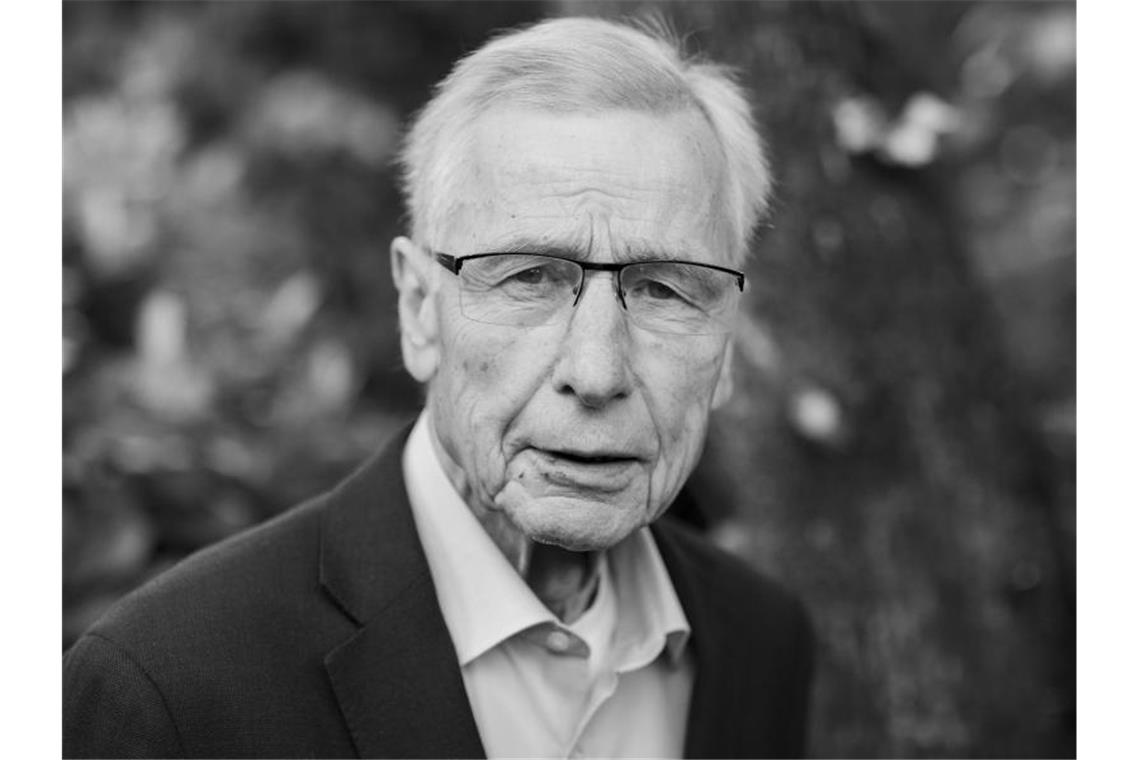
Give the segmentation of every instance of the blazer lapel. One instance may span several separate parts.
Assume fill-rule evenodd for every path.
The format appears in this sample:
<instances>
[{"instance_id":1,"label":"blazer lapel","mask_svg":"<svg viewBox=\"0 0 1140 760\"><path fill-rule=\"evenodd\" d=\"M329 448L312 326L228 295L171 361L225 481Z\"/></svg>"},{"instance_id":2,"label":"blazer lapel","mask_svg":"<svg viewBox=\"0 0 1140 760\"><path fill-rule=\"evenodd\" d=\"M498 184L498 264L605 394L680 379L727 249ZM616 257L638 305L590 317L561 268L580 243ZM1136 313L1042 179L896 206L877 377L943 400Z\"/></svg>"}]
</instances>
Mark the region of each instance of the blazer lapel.
<instances>
[{"instance_id":1,"label":"blazer lapel","mask_svg":"<svg viewBox=\"0 0 1140 760\"><path fill-rule=\"evenodd\" d=\"M322 519L320 583L336 604L357 626L355 633L327 654L324 663L340 708L360 757L485 757L453 647L441 613L411 513L402 474L401 455L410 427L332 493Z\"/></svg>"},{"instance_id":2,"label":"blazer lapel","mask_svg":"<svg viewBox=\"0 0 1140 760\"><path fill-rule=\"evenodd\" d=\"M696 672L686 729L684 756L691 758L711 758L736 756L736 707L735 691L740 666L746 661L747 654L734 652L737 643L721 623L715 608L715 601L707 590L716 586L702 581L703 569L680 548L672 535L671 527L662 521L651 527L683 609L689 619L692 630L690 642L696 658ZM683 490L678 500L690 497Z\"/></svg>"},{"instance_id":3,"label":"blazer lapel","mask_svg":"<svg viewBox=\"0 0 1140 760\"><path fill-rule=\"evenodd\" d=\"M423 583L410 587L389 605L384 614L395 624L374 623L363 627L357 634L328 655L325 663L360 757L480 757L484 754L449 637L430 588Z\"/></svg>"}]
</instances>

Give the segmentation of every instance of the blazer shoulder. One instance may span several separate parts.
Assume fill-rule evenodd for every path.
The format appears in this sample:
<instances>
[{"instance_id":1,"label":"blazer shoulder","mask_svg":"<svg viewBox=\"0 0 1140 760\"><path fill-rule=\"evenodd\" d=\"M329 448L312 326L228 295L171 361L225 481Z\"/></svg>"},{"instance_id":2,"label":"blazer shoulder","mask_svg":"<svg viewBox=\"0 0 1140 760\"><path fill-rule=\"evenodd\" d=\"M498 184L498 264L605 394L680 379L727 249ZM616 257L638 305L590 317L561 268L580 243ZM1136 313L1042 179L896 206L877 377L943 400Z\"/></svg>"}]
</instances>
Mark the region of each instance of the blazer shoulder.
<instances>
[{"instance_id":1,"label":"blazer shoulder","mask_svg":"<svg viewBox=\"0 0 1140 760\"><path fill-rule=\"evenodd\" d=\"M329 707L321 658L356 629L324 596L317 581L321 501L299 506L264 524L200 551L126 596L72 646L63 662L64 726L69 756L157 757L183 755L204 757L249 756L255 746L274 747L266 754L286 757L289 738L297 739L298 753L314 753L312 736L339 724L339 715ZM284 726L306 726L290 734Z\"/></svg>"},{"instance_id":2,"label":"blazer shoulder","mask_svg":"<svg viewBox=\"0 0 1140 760\"><path fill-rule=\"evenodd\" d=\"M62 702L62 757L183 757L186 752L178 727L163 695L146 670L128 652L98 634L89 632L80 638L64 657Z\"/></svg>"},{"instance_id":3,"label":"blazer shoulder","mask_svg":"<svg viewBox=\"0 0 1140 760\"><path fill-rule=\"evenodd\" d=\"M389 491L399 474L399 440L390 443L328 491L265 522L197 552L125 596L89 630L132 651L145 663L149 654L200 656L237 653L260 660L281 653L301 640L321 643L354 628L324 584L325 554L339 543L350 543L361 534L384 536L400 511ZM374 559L379 550L366 546L352 557L362 561ZM368 589L385 579L366 571Z\"/></svg>"},{"instance_id":4,"label":"blazer shoulder","mask_svg":"<svg viewBox=\"0 0 1140 760\"><path fill-rule=\"evenodd\" d=\"M280 605L294 605L300 591L313 590L319 558L320 515L327 497L319 497L291 509L259 525L196 552L120 599L88 632L128 648L135 646L145 649L163 640L204 641L211 639L210 627L224 620L232 641L233 628L248 620L266 619L277 613Z\"/></svg>"}]
</instances>

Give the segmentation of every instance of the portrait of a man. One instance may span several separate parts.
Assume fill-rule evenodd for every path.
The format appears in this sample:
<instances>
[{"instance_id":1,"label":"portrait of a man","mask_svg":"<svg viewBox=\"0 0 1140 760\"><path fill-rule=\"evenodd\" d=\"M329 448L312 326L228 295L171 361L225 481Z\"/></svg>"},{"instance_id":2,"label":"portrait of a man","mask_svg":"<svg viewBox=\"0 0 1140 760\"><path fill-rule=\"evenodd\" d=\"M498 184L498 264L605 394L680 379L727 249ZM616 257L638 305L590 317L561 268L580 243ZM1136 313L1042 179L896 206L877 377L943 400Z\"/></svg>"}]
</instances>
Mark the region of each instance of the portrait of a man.
<instances>
[{"instance_id":1,"label":"portrait of a man","mask_svg":"<svg viewBox=\"0 0 1140 760\"><path fill-rule=\"evenodd\" d=\"M63 4L63 174L62 751L64 757L1070 757L1076 750L1075 7L1069 2L683 2L608 0L132 3L108 1Z\"/></svg>"}]
</instances>

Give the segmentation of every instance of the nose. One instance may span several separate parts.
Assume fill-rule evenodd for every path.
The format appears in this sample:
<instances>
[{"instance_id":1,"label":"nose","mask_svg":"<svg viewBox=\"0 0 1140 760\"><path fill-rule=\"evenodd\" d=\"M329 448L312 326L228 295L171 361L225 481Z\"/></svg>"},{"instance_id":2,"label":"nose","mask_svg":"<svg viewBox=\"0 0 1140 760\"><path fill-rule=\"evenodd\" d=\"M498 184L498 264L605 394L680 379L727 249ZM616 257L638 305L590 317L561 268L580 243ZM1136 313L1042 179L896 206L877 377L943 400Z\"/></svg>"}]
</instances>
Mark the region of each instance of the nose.
<instances>
[{"instance_id":1,"label":"nose","mask_svg":"<svg viewBox=\"0 0 1140 760\"><path fill-rule=\"evenodd\" d=\"M630 365L630 336L625 314L612 283L615 274L598 272L587 275L582 285L583 290L569 320L553 374L553 382L558 393L575 395L582 404L591 408L601 408L614 401L628 396L632 389L632 375Z\"/></svg>"}]
</instances>

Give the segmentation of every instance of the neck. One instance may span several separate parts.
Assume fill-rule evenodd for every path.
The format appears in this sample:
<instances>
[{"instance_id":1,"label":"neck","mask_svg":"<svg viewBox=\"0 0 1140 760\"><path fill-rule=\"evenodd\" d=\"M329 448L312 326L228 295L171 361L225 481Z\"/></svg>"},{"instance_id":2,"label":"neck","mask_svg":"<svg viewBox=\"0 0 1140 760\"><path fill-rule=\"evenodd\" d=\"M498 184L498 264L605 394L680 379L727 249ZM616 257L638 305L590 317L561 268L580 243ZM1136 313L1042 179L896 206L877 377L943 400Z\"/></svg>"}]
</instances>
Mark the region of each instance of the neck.
<instances>
[{"instance_id":1,"label":"neck","mask_svg":"<svg viewBox=\"0 0 1140 760\"><path fill-rule=\"evenodd\" d=\"M589 608L599 583L600 552L575 552L556 546L534 542L521 533L502 512L488 510L468 499L470 508L492 540L539 599L564 623L573 623Z\"/></svg>"},{"instance_id":2,"label":"neck","mask_svg":"<svg viewBox=\"0 0 1140 760\"><path fill-rule=\"evenodd\" d=\"M573 623L588 609L593 600L599 584L600 552L573 552L555 546L532 543L529 563L524 578L539 599L564 623Z\"/></svg>"},{"instance_id":3,"label":"neck","mask_svg":"<svg viewBox=\"0 0 1140 760\"><path fill-rule=\"evenodd\" d=\"M447 476L495 544L544 605L563 622L569 624L578 619L590 606L599 584L600 552L574 552L557 546L532 542L501 512L487 509L472 498L471 490L462 471L444 449L432 428L431 437L432 444Z\"/></svg>"}]
</instances>

